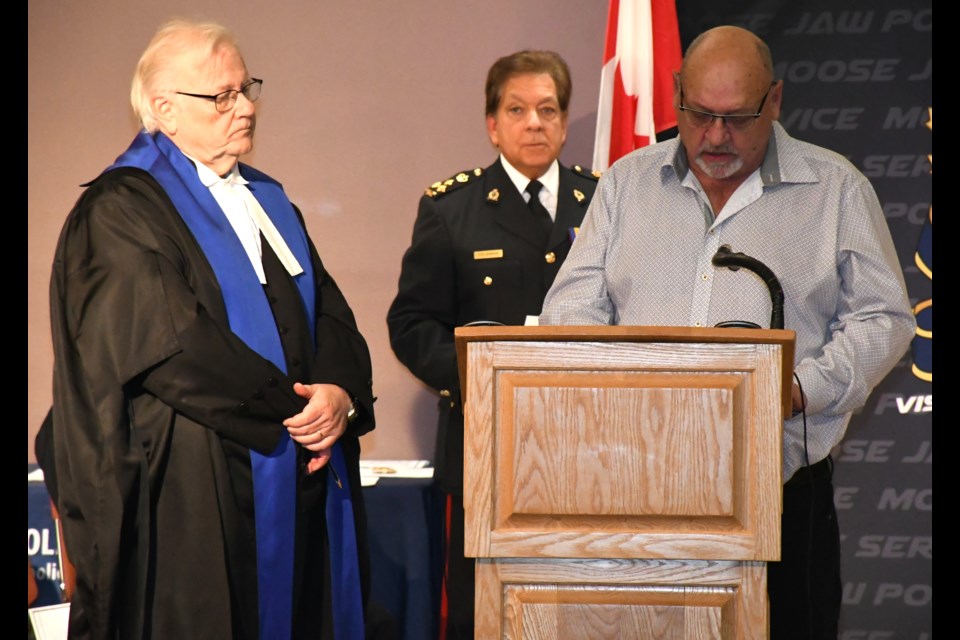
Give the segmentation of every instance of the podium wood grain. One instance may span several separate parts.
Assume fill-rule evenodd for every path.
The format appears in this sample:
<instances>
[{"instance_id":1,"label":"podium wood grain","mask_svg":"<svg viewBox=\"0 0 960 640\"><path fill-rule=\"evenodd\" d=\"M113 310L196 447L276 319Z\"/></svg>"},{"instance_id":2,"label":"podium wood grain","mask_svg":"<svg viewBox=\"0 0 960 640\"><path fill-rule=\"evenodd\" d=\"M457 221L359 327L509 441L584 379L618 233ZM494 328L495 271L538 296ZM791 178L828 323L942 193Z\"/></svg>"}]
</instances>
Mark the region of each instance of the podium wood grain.
<instances>
[{"instance_id":1,"label":"podium wood grain","mask_svg":"<svg viewBox=\"0 0 960 640\"><path fill-rule=\"evenodd\" d=\"M793 331L619 327L481 327L457 330L465 415L465 550L477 559L477 638L757 638L766 636L766 561L779 559L779 521L781 506L781 429L785 409L783 374L792 370Z\"/></svg>"}]
</instances>

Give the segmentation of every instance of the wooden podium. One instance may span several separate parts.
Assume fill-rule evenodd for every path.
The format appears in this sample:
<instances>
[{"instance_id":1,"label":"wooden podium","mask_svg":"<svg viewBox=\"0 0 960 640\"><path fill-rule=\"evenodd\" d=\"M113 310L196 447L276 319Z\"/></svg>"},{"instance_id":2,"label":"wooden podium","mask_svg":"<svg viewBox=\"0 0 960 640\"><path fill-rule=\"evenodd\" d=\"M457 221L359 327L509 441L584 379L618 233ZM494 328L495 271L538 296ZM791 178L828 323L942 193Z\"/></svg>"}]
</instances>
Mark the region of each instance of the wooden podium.
<instances>
[{"instance_id":1,"label":"wooden podium","mask_svg":"<svg viewBox=\"0 0 960 640\"><path fill-rule=\"evenodd\" d=\"M465 413L465 555L476 558L476 640L721 639L767 638L766 562L780 559L782 423L790 410L795 333L787 330L604 326L578 327L459 327L455 334Z\"/></svg>"}]
</instances>

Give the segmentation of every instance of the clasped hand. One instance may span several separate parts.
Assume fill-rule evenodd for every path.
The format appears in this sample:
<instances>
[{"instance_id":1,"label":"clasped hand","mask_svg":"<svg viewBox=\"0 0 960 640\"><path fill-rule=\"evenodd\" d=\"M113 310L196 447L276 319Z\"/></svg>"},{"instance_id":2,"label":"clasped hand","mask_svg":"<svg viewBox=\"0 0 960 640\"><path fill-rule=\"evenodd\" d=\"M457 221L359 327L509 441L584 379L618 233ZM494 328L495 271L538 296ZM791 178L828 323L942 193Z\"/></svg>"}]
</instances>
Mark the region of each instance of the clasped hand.
<instances>
[{"instance_id":1,"label":"clasped hand","mask_svg":"<svg viewBox=\"0 0 960 640\"><path fill-rule=\"evenodd\" d=\"M351 403L348 393L340 386L333 384L304 384L297 382L293 388L296 394L309 400L301 412L282 421L293 440L315 454L307 466L307 473L312 474L327 464L331 455L331 448L346 430L347 416Z\"/></svg>"}]
</instances>

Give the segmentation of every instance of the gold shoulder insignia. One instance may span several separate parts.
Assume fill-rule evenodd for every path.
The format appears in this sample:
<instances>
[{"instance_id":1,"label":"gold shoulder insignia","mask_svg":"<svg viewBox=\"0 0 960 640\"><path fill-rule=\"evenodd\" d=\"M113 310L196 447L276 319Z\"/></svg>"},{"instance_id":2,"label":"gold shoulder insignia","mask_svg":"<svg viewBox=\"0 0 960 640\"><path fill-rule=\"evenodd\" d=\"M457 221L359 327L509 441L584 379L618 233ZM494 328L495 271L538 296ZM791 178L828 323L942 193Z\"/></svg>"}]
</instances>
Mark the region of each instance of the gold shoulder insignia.
<instances>
[{"instance_id":1,"label":"gold shoulder insignia","mask_svg":"<svg viewBox=\"0 0 960 640\"><path fill-rule=\"evenodd\" d=\"M484 171L481 167L472 170L460 172L453 176L444 180L436 182L425 189L424 193L426 196L434 199L442 195L450 192L468 183L478 177L482 176Z\"/></svg>"},{"instance_id":2,"label":"gold shoulder insignia","mask_svg":"<svg viewBox=\"0 0 960 640\"><path fill-rule=\"evenodd\" d=\"M573 165L572 169L577 174L582 176L596 181L601 177L602 173L598 170L593 170L587 169L579 165Z\"/></svg>"}]
</instances>

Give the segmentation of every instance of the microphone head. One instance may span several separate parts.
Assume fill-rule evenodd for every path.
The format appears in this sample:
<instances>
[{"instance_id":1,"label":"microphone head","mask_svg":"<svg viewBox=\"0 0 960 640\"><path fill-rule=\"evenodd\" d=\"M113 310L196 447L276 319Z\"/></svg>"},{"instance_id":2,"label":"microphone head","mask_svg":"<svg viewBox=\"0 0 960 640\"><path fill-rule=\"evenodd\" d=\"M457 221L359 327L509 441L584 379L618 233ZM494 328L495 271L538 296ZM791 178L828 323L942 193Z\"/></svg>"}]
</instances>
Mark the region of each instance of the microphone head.
<instances>
[{"instance_id":1,"label":"microphone head","mask_svg":"<svg viewBox=\"0 0 960 640\"><path fill-rule=\"evenodd\" d=\"M728 258L736 255L728 244L723 244L718 249L711 261L714 267L727 267L732 271L736 271L740 268L739 264L733 263L726 258Z\"/></svg>"}]
</instances>

